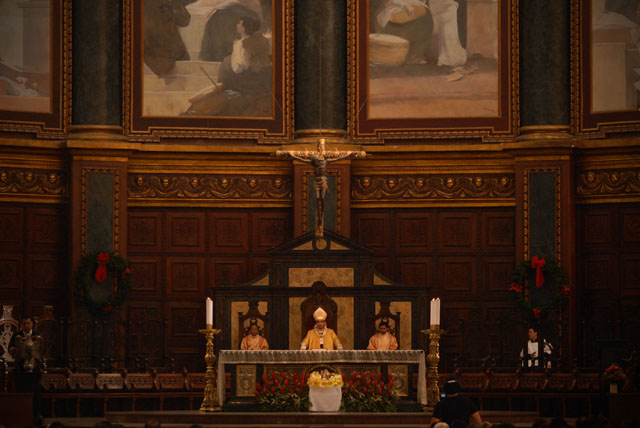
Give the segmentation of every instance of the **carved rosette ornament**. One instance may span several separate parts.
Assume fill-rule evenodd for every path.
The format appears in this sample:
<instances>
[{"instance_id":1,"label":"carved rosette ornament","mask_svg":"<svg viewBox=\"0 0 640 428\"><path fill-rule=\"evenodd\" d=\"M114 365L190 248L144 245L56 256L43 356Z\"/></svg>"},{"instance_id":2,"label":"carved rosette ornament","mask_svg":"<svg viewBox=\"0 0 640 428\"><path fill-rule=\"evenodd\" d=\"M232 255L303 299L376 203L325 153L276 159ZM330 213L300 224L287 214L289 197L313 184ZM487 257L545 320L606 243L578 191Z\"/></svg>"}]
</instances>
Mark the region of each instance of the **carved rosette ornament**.
<instances>
[{"instance_id":1,"label":"carved rosette ornament","mask_svg":"<svg viewBox=\"0 0 640 428\"><path fill-rule=\"evenodd\" d=\"M160 174L139 173L128 174L128 200L146 200L163 199L186 200L214 200L218 199L245 200L291 200L292 182L290 177L223 175Z\"/></svg>"},{"instance_id":2,"label":"carved rosette ornament","mask_svg":"<svg viewBox=\"0 0 640 428\"><path fill-rule=\"evenodd\" d=\"M352 196L354 200L398 200L404 199L431 200L480 199L484 200L503 199L515 199L515 180L513 174L471 174L467 175L453 174L446 175L442 174L434 175L428 174L416 176L357 176L352 179Z\"/></svg>"}]
</instances>

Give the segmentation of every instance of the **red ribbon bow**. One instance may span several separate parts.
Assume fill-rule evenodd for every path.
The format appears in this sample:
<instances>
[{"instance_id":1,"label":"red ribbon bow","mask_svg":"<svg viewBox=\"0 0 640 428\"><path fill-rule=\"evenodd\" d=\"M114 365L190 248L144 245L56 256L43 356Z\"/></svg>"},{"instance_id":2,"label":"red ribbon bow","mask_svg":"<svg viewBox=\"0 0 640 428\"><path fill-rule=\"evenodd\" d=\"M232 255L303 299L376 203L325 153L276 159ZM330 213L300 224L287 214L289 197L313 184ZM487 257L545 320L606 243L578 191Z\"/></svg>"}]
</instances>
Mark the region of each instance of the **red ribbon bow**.
<instances>
[{"instance_id":1,"label":"red ribbon bow","mask_svg":"<svg viewBox=\"0 0 640 428\"><path fill-rule=\"evenodd\" d=\"M540 260L537 256L533 256L531 260L531 266L532 268L536 268L536 287L541 287L544 283L544 277L542 272L542 268L545 264L546 262L544 258L540 258Z\"/></svg>"},{"instance_id":2,"label":"red ribbon bow","mask_svg":"<svg viewBox=\"0 0 640 428\"><path fill-rule=\"evenodd\" d=\"M95 278L98 282L102 282L106 279L107 275L107 271L105 263L109 261L110 257L108 253L102 252L97 255L96 261L100 264L99 265L95 273Z\"/></svg>"}]
</instances>

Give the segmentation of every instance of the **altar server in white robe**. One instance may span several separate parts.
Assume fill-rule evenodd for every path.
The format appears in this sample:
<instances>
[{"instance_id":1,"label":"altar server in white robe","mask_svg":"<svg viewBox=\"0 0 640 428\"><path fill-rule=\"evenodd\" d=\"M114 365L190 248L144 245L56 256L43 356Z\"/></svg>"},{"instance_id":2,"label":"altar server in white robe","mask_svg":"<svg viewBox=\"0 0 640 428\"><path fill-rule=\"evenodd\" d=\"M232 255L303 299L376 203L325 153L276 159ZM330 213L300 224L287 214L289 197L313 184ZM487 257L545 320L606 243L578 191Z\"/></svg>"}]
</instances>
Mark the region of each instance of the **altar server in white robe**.
<instances>
[{"instance_id":1,"label":"altar server in white robe","mask_svg":"<svg viewBox=\"0 0 640 428\"><path fill-rule=\"evenodd\" d=\"M390 327L388 320L384 319L379 323L377 333L372 336L369 341L367 348L369 350L398 350L398 343L394 335L389 332Z\"/></svg>"}]
</instances>

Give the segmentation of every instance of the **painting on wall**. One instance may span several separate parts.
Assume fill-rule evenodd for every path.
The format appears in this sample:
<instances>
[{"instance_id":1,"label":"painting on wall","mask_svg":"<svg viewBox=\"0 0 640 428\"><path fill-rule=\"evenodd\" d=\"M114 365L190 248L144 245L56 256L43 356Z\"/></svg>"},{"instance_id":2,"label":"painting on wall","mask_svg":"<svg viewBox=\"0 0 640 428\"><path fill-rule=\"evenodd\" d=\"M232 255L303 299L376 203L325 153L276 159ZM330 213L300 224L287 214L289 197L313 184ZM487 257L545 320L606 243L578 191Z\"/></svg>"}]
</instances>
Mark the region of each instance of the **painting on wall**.
<instances>
[{"instance_id":1,"label":"painting on wall","mask_svg":"<svg viewBox=\"0 0 640 428\"><path fill-rule=\"evenodd\" d=\"M63 74L64 66L69 50L64 48L72 42L64 37L64 26L70 23L70 4L62 0L0 0L0 85L0 129L11 131L33 132L49 137L62 134L66 125L65 96L62 81L71 77Z\"/></svg>"},{"instance_id":2,"label":"painting on wall","mask_svg":"<svg viewBox=\"0 0 640 428\"><path fill-rule=\"evenodd\" d=\"M590 0L584 1L572 0L572 13L578 19L573 19L572 38L573 59L572 70L573 87L575 92L573 109L574 113L574 131L579 134L601 136L610 131L632 131L640 129L640 0Z\"/></svg>"},{"instance_id":3,"label":"painting on wall","mask_svg":"<svg viewBox=\"0 0 640 428\"><path fill-rule=\"evenodd\" d=\"M291 79L283 78L292 68L292 30L290 17L292 6L288 0L125 0L125 13L129 20L125 26L125 49L130 49L125 61L125 128L130 136L147 139L179 137L243 139L265 141L285 138L292 130L292 117L289 106L292 95Z\"/></svg>"},{"instance_id":4,"label":"painting on wall","mask_svg":"<svg viewBox=\"0 0 640 428\"><path fill-rule=\"evenodd\" d=\"M353 14L357 19L351 21L349 49L351 61L350 79L355 82L349 95L349 131L352 138L366 140L405 139L432 137L441 138L472 138L488 140L512 135L517 124L517 16L514 0L351 0L350 5Z\"/></svg>"}]
</instances>

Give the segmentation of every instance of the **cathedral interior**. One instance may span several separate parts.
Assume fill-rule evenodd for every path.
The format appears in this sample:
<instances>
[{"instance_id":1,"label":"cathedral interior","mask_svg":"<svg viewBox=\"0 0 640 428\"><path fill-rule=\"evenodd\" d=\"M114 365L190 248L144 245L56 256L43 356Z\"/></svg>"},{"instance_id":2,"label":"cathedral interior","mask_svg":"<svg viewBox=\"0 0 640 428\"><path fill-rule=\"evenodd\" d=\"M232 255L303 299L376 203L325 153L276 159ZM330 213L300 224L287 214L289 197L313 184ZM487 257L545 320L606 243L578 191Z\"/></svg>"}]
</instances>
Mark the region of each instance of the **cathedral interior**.
<instances>
[{"instance_id":1,"label":"cathedral interior","mask_svg":"<svg viewBox=\"0 0 640 428\"><path fill-rule=\"evenodd\" d=\"M476 0L92 0L1 0L0 9L0 73L0 276L2 391L14 390L9 340L23 315L31 314L43 339L47 374L60 376L43 385L44 416L85 414L85 408L51 404L57 381L68 394L70 375L119 373L187 376L205 373L205 298L213 299L214 352L237 350L253 323L273 350L298 350L318 305L328 312L327 321L346 350L364 350L381 319L389 320L400 350L429 350L430 300L441 298L438 376L457 376L465 392L490 410L533 410L541 414L579 417L600 410L604 400L603 370L615 363L626 372L619 396L627 405L609 401L609 416L624 415L640 395L640 110L639 1L579 0L562 1ZM553 349L538 369L529 371L521 354L532 324ZM506 399L512 393L527 399L561 401L562 405L518 407ZM174 408L188 409L203 391L186 389Z\"/></svg>"}]
</instances>

